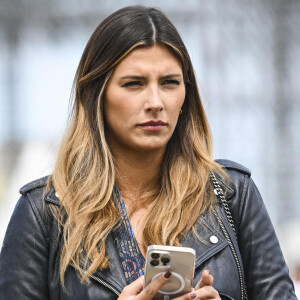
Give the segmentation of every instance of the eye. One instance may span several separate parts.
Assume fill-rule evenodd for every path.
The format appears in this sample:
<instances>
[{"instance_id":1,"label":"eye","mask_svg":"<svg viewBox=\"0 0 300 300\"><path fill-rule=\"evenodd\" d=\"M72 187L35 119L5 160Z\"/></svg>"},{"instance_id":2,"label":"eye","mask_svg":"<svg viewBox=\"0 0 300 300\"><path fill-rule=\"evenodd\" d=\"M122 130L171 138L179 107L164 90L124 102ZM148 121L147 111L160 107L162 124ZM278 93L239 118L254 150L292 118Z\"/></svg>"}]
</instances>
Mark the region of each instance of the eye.
<instances>
[{"instance_id":1,"label":"eye","mask_svg":"<svg viewBox=\"0 0 300 300\"><path fill-rule=\"evenodd\" d=\"M122 85L122 87L136 87L141 86L143 85L141 81L130 81Z\"/></svg>"},{"instance_id":2,"label":"eye","mask_svg":"<svg viewBox=\"0 0 300 300\"><path fill-rule=\"evenodd\" d=\"M175 79L168 79L164 81L163 80L162 85L179 85L180 83L180 81Z\"/></svg>"}]
</instances>

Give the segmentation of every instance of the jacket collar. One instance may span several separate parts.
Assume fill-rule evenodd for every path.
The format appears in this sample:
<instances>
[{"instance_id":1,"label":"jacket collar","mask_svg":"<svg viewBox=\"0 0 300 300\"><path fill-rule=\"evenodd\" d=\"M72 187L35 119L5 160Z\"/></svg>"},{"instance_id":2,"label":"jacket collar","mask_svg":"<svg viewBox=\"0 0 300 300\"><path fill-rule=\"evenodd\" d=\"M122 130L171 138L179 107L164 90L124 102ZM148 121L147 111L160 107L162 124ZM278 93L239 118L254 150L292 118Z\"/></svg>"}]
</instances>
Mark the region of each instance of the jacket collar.
<instances>
[{"instance_id":1,"label":"jacket collar","mask_svg":"<svg viewBox=\"0 0 300 300\"><path fill-rule=\"evenodd\" d=\"M219 184L223 190L223 191L225 195L225 199L227 200L231 198L234 194L235 193L234 186L231 180L229 183L224 181L224 179L219 176L217 175L219 174L215 174L217 178ZM229 179L230 181L230 178Z\"/></svg>"},{"instance_id":2,"label":"jacket collar","mask_svg":"<svg viewBox=\"0 0 300 300\"><path fill-rule=\"evenodd\" d=\"M58 196L55 191L54 187L52 185L51 187L47 193L45 194L44 198L46 202L54 204L59 206L60 204L60 202Z\"/></svg>"}]
</instances>

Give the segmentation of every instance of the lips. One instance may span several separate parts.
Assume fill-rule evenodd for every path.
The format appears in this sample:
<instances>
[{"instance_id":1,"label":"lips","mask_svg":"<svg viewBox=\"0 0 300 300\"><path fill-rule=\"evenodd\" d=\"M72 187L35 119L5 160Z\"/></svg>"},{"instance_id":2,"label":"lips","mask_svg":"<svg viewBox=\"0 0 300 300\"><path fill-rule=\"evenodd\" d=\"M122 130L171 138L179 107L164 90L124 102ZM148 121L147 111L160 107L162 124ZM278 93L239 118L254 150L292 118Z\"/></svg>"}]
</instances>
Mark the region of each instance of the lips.
<instances>
[{"instance_id":1,"label":"lips","mask_svg":"<svg viewBox=\"0 0 300 300\"><path fill-rule=\"evenodd\" d=\"M168 124L160 120L152 120L144 123L139 124L139 126L164 126Z\"/></svg>"},{"instance_id":2,"label":"lips","mask_svg":"<svg viewBox=\"0 0 300 300\"><path fill-rule=\"evenodd\" d=\"M138 125L138 126L146 130L151 131L157 131L161 130L167 126L167 123L164 122L160 120L152 120L139 124Z\"/></svg>"}]
</instances>

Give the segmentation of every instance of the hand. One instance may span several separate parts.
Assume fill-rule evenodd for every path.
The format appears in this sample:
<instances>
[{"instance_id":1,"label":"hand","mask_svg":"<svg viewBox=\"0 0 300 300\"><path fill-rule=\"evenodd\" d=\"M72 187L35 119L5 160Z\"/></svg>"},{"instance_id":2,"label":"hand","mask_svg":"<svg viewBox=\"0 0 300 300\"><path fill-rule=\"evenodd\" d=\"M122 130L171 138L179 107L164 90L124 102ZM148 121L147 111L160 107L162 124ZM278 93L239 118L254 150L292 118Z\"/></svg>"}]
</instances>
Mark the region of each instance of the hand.
<instances>
[{"instance_id":1,"label":"hand","mask_svg":"<svg viewBox=\"0 0 300 300\"><path fill-rule=\"evenodd\" d=\"M174 300L189 300L193 299L194 300L198 299L203 300L221 300L219 293L212 286L213 282L213 278L211 274L210 276L209 270L204 270L206 271L203 271L201 279L191 293L175 298Z\"/></svg>"},{"instance_id":2,"label":"hand","mask_svg":"<svg viewBox=\"0 0 300 300\"><path fill-rule=\"evenodd\" d=\"M143 289L143 284L144 276L140 277L132 283L126 286L118 298L118 300L151 300L155 295L161 288L161 287L171 279L172 275L172 273L168 271L168 272L159 276L145 287L145 289Z\"/></svg>"}]
</instances>

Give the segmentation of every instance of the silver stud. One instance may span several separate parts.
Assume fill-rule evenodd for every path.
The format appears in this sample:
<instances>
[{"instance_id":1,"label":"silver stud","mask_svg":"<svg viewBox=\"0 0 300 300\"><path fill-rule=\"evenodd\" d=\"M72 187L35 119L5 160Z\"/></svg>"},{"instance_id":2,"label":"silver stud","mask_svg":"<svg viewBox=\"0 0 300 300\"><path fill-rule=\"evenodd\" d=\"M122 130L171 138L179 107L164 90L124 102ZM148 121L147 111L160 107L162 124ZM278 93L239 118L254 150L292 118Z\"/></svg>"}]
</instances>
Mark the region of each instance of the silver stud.
<instances>
[{"instance_id":1,"label":"silver stud","mask_svg":"<svg viewBox=\"0 0 300 300\"><path fill-rule=\"evenodd\" d=\"M58 194L56 193L58 192L55 192L55 196L58 198L59 198Z\"/></svg>"},{"instance_id":2,"label":"silver stud","mask_svg":"<svg viewBox=\"0 0 300 300\"><path fill-rule=\"evenodd\" d=\"M212 235L210 238L210 242L214 244L218 243L218 238L216 236Z\"/></svg>"}]
</instances>

